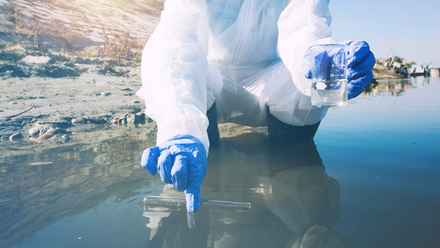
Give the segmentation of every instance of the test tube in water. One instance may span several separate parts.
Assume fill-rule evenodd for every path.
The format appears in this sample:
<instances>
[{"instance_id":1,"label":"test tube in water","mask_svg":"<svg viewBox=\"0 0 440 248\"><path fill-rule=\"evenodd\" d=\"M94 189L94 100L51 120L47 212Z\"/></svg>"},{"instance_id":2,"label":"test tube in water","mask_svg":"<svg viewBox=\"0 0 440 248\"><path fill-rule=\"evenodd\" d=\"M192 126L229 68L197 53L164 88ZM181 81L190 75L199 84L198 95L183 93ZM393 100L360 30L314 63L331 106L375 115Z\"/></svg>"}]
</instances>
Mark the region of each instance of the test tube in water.
<instances>
[{"instance_id":1,"label":"test tube in water","mask_svg":"<svg viewBox=\"0 0 440 248\"><path fill-rule=\"evenodd\" d=\"M250 209L251 207L251 203L247 202L226 201L202 199L202 205L214 206L219 207L239 208L246 209ZM152 203L155 204L162 203L166 204L175 205L185 204L186 202L185 198L174 197L160 196L153 196L149 195L144 198L143 203L146 204Z\"/></svg>"}]
</instances>

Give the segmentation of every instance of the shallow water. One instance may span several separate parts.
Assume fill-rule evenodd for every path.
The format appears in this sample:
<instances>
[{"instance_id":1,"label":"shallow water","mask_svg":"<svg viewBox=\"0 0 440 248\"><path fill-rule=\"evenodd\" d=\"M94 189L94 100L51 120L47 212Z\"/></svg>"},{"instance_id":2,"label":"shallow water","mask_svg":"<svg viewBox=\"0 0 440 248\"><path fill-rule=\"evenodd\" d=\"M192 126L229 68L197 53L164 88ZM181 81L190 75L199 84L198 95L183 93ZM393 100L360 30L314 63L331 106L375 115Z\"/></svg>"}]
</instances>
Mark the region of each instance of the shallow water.
<instances>
[{"instance_id":1,"label":"shallow water","mask_svg":"<svg viewBox=\"0 0 440 248\"><path fill-rule=\"evenodd\" d=\"M61 145L42 144L36 148L25 143L18 147L4 142L0 148L0 247L269 247L319 247L318 243L342 247L440 247L440 118L440 79L412 78L398 81L383 81L371 92L349 102L347 106L330 110L320 127L314 143L281 147L269 144L263 132L247 132L233 137L223 138L221 148L210 152L207 175L203 183L202 195L204 199L251 202L251 210L228 207L203 206L193 217L188 217L184 205L145 205L141 202L146 195L183 196L169 187L164 187L159 178L150 176L138 165L141 151L154 143L154 138L136 133L134 128L117 134L110 130L90 132L89 142L73 142ZM195 229L188 228L188 219L195 221Z\"/></svg>"}]
</instances>

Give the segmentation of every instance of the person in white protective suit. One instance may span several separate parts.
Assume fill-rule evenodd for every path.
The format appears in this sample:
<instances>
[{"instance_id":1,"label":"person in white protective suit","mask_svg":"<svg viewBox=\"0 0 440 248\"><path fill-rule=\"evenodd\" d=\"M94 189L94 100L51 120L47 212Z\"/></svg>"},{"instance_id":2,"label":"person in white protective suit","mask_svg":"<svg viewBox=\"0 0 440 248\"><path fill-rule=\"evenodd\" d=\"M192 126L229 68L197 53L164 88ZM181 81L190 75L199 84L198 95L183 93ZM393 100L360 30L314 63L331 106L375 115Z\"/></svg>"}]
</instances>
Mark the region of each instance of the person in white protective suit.
<instances>
[{"instance_id":1,"label":"person in white protective suit","mask_svg":"<svg viewBox=\"0 0 440 248\"><path fill-rule=\"evenodd\" d=\"M224 122L233 122L253 126L268 125L269 139L280 142L296 143L312 140L321 121L327 112L327 108L312 106L310 98L311 80L305 77L312 64L304 56L309 47L316 44L335 43L331 37L330 23L329 0L167 0L160 22L144 48L142 62L142 87L137 94L146 104L146 114L158 124L157 146L143 151L141 165L153 175L159 172L162 181L173 184L178 191L185 191L188 212L196 212L201 202L199 194L202 181L206 173L206 158L210 143L218 142L217 120ZM348 85L348 98L359 95L372 78L372 70L375 60L366 41L348 41L347 45Z\"/></svg>"}]
</instances>

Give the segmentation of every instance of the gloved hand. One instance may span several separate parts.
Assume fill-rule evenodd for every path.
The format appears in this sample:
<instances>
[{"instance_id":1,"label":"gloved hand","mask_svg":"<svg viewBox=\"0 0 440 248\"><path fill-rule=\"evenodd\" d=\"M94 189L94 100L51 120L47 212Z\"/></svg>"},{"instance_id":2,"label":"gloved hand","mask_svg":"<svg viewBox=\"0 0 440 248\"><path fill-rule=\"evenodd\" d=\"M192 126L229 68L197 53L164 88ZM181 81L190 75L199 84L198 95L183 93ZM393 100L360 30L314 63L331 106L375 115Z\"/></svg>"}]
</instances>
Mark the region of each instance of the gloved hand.
<instances>
[{"instance_id":1,"label":"gloved hand","mask_svg":"<svg viewBox=\"0 0 440 248\"><path fill-rule=\"evenodd\" d=\"M363 91L366 86L373 78L373 74L372 69L375 63L375 59L374 55L370 50L368 43L364 41L348 41L339 43L347 45L346 60L347 70L348 88L348 99L356 97ZM315 70L314 65L315 58L312 58L312 53L306 53L303 59L303 63L302 63L304 75L310 79L314 70ZM332 57L338 54L330 50L328 51L324 51L322 55L317 55L321 61L325 61L326 58L330 60L335 58Z\"/></svg>"},{"instance_id":2,"label":"gloved hand","mask_svg":"<svg viewBox=\"0 0 440 248\"><path fill-rule=\"evenodd\" d=\"M207 160L205 148L199 140L191 136L177 136L157 146L145 150L142 155L141 166L150 172L151 175L155 175L158 171L163 182L173 184L176 190L185 192L187 212L196 212L201 204L200 190L202 181L206 174L207 168Z\"/></svg>"}]
</instances>

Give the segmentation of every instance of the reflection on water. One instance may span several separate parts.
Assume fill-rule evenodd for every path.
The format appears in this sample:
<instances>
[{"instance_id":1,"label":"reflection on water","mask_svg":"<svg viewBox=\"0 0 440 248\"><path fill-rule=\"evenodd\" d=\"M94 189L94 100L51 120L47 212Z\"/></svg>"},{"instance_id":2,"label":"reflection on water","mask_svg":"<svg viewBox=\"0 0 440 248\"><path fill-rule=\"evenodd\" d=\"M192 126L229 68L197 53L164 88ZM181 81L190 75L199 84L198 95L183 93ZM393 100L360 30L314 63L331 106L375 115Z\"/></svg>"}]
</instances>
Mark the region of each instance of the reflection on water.
<instances>
[{"instance_id":1,"label":"reflection on water","mask_svg":"<svg viewBox=\"0 0 440 248\"><path fill-rule=\"evenodd\" d=\"M439 78L430 79L432 78L418 77L411 77L411 78L391 80L379 80L379 83L375 86L371 87L367 87L364 94L371 96L385 96L383 95L399 96L406 92L409 89L419 88L430 85L431 81L435 81Z\"/></svg>"},{"instance_id":2,"label":"reflection on water","mask_svg":"<svg viewBox=\"0 0 440 248\"><path fill-rule=\"evenodd\" d=\"M340 216L339 185L337 181L327 175L314 142L289 146L268 144L266 134L250 133L223 140L222 149L210 151L208 176L204 182L203 198L236 201L248 201L252 203L252 210L204 206L194 215L196 229L189 229L185 207L155 206L146 206L144 214L149 220L148 226L151 230L151 240L147 247L318 247L323 240L331 247L351 247L350 242L331 230Z\"/></svg>"},{"instance_id":3,"label":"reflection on water","mask_svg":"<svg viewBox=\"0 0 440 248\"><path fill-rule=\"evenodd\" d=\"M0 247L4 247L24 239L35 232L45 227L53 224L67 216L80 214L100 204L110 197L115 196L115 201L119 202L129 197L132 191L145 185L145 179L139 171L143 171L136 166L139 152L145 145L145 141L132 139L127 143L127 136L117 136L113 138L103 139L95 136L110 135L107 131L103 130L98 134L89 134L86 138L89 143L76 143L59 146L43 143L38 145L24 143L19 148L6 143L2 149L1 162L2 172L0 176L1 193L0 202Z\"/></svg>"},{"instance_id":4,"label":"reflection on water","mask_svg":"<svg viewBox=\"0 0 440 248\"><path fill-rule=\"evenodd\" d=\"M203 186L203 198L210 199L252 202L253 206L250 210L233 208L204 206L189 220L184 206L142 206L139 202L146 193L170 195L181 194L149 176L138 164L139 155L146 144L145 140L122 136L89 143L77 143L60 146L53 146L45 144L31 152L26 149L15 150L9 147L9 152L15 156L2 156L4 171L1 175L2 195L0 205L1 215L1 247L56 247L101 246L105 239L110 240L105 246L116 247L130 243L152 247L274 247L317 247L309 245L324 240L347 248L350 242L331 230L340 216L339 193L339 183L327 175L314 143L289 146L268 145L266 134L249 133L224 139L221 149L211 151L209 159L209 171ZM112 240L128 235L128 229L110 229L104 223L123 226L128 225L137 227L130 235L135 240L127 240L122 244ZM195 221L195 228L188 228L188 221ZM136 218L124 211L138 213ZM100 219L93 211L103 214ZM97 229L88 230L90 225ZM124 224L130 219L130 224Z\"/></svg>"},{"instance_id":5,"label":"reflection on water","mask_svg":"<svg viewBox=\"0 0 440 248\"><path fill-rule=\"evenodd\" d=\"M248 202L252 203L251 210L203 205L194 216L188 216L183 205L145 205L141 202L145 195L184 196L168 186L164 186L158 177L149 176L139 165L141 150L153 145L155 137L149 137L140 128L78 132L72 142L60 146L46 142L39 144L2 142L0 149L0 247L324 247L438 247L440 192L439 146L440 104L436 97L440 92L438 79L412 78L403 80L382 81L368 92L343 108L332 109L322 123L315 142L288 146L269 144L263 130L240 128L237 136L223 135L221 148L210 151L208 162L208 173L203 183L202 199ZM196 224L194 228L189 228L188 223ZM391 101L393 108L387 107Z\"/></svg>"}]
</instances>

